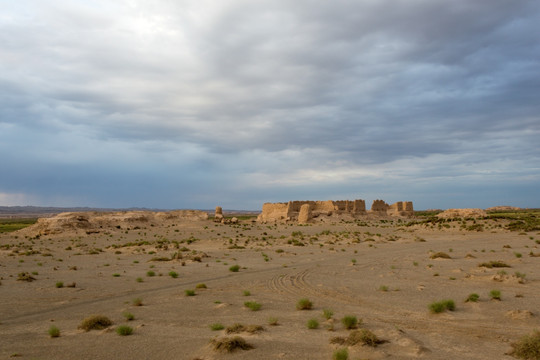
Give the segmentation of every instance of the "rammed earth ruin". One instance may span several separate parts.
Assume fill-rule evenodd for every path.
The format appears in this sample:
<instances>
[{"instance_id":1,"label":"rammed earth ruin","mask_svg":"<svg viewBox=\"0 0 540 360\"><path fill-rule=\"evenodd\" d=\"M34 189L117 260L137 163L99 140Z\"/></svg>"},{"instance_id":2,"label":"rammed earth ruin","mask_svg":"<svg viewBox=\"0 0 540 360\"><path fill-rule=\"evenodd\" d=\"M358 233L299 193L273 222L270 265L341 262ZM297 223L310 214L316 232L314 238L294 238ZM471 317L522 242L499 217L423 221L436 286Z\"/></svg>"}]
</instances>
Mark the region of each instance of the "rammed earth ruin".
<instances>
[{"instance_id":1,"label":"rammed earth ruin","mask_svg":"<svg viewBox=\"0 0 540 360\"><path fill-rule=\"evenodd\" d=\"M352 219L372 216L379 217L409 217L414 215L413 204L411 201L401 201L390 205L382 200L374 200L370 210L366 210L365 200L340 200L336 201L329 200L325 201L290 201L286 203L267 203L263 204L262 213L258 216L257 221L262 222L289 221L296 221L300 223L305 223L326 217L335 218L347 218Z\"/></svg>"}]
</instances>

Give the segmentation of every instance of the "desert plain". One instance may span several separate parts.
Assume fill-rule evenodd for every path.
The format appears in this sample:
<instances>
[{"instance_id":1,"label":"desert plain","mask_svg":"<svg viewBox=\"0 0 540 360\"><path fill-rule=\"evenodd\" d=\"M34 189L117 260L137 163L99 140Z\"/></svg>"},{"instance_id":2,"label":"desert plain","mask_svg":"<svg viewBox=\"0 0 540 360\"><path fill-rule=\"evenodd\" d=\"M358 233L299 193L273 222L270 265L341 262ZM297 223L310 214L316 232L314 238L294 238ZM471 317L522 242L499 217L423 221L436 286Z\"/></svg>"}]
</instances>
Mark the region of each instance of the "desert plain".
<instances>
[{"instance_id":1,"label":"desert plain","mask_svg":"<svg viewBox=\"0 0 540 360\"><path fill-rule=\"evenodd\" d=\"M318 221L302 225L295 223L257 223L254 217L240 217L237 224L214 223L212 219L186 219L178 221L117 223L96 231L68 230L54 234L44 234L31 226L20 231L0 233L0 359L332 359L345 348L350 359L513 359L511 344L540 328L540 230L510 228L513 220L502 217L437 219L427 216L412 218L370 218L345 221ZM235 336L243 338L252 349L225 352L214 349L217 343ZM79 328L84 319L94 315L106 316L114 324L103 329L86 331ZM380 342L371 344L347 342L350 333L368 329ZM432 303L453 299L456 308L435 312L429 308ZM345 317L358 319L357 329L347 329L342 321ZM134 331L128 336L119 336L117 329L127 325ZM312 309L297 309L300 299L309 299ZM59 330L59 337L50 337L51 326ZM471 294L478 294L478 301L466 301Z\"/></svg>"}]
</instances>

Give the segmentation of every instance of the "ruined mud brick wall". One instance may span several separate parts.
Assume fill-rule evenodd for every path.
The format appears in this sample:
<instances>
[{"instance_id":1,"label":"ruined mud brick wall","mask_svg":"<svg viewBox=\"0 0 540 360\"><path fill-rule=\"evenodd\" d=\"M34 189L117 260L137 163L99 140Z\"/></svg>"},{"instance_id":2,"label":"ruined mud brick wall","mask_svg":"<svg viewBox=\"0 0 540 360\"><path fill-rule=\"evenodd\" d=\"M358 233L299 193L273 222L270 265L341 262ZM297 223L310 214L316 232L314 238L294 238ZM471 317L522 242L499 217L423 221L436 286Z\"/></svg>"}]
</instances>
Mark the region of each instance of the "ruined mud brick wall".
<instances>
[{"instance_id":1,"label":"ruined mud brick wall","mask_svg":"<svg viewBox=\"0 0 540 360\"><path fill-rule=\"evenodd\" d=\"M401 202L397 202L391 205L389 205L387 212L388 215L399 216L413 216L414 214L413 205L411 201L407 202L403 201Z\"/></svg>"},{"instance_id":2,"label":"ruined mud brick wall","mask_svg":"<svg viewBox=\"0 0 540 360\"><path fill-rule=\"evenodd\" d=\"M263 222L269 221L273 221L286 220L288 216L288 203L263 203L262 213L258 216L257 220Z\"/></svg>"},{"instance_id":3,"label":"ruined mud brick wall","mask_svg":"<svg viewBox=\"0 0 540 360\"><path fill-rule=\"evenodd\" d=\"M311 219L322 215L349 216L361 216L368 215L365 204L365 200L342 200L334 201L330 200L324 201L290 201L286 203L267 203L263 204L263 211L258 217L258 222L299 220L304 223ZM375 200L369 214L385 216L411 216L414 214L412 208L412 202L402 202L396 203L390 206L382 200Z\"/></svg>"},{"instance_id":4,"label":"ruined mud brick wall","mask_svg":"<svg viewBox=\"0 0 540 360\"><path fill-rule=\"evenodd\" d=\"M371 212L374 213L386 214L389 207L389 205L385 202L382 200L376 199L378 200L374 200L371 207Z\"/></svg>"}]
</instances>

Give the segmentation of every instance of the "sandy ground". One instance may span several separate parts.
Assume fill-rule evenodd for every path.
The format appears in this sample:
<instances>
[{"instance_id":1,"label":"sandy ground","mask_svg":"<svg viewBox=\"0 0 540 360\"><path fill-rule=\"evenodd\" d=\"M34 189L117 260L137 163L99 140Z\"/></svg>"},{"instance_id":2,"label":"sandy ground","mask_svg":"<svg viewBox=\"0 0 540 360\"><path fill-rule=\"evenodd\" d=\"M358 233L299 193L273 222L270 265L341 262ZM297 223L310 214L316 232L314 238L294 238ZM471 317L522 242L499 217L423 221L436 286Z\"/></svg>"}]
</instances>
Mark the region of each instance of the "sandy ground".
<instances>
[{"instance_id":1,"label":"sandy ground","mask_svg":"<svg viewBox=\"0 0 540 360\"><path fill-rule=\"evenodd\" d=\"M340 321L345 315L353 315L362 320L361 328L369 329L386 342L376 347L357 345L349 346L349 359L509 359L510 343L540 327L540 261L538 245L539 233L520 234L503 230L501 222L484 221L484 232L465 231L457 221L441 228L384 221L310 225L256 224L248 220L238 225L215 224L209 220L183 223L161 228L157 226L112 230L90 235L67 234L34 238L19 232L0 235L0 358L57 359L331 359L334 351L344 346L331 344L330 339L349 334ZM230 354L216 353L209 341L226 336L225 330L212 331L210 325L216 323L228 326L238 323L264 326L263 332L239 334L255 348ZM77 328L83 319L94 314L106 315L115 323L110 329L85 332ZM456 310L435 314L428 310L429 303L453 298ZM496 260L503 261L512 267L487 269L478 264ZM313 301L313 310L296 310L296 304L301 297ZM128 325L135 329L132 336L120 336L114 331L118 325ZM260 311L253 311L243 306L247 300L262 304ZM60 329L61 337L51 338L47 332L52 324ZM160 257L169 258L179 250L184 258L167 261L151 261ZM30 274L37 280L30 282L16 280L22 271ZM501 290L502 300L491 300L489 294L492 289ZM435 252L446 252L452 259L430 259ZM481 295L478 302L464 302L471 292ZM320 324L318 329L308 329L306 322L315 318ZM333 310L332 320L323 318L323 309ZM136 318L129 322L122 315L131 312ZM233 273L228 269L237 263L241 270ZM525 274L525 282L514 276L516 272ZM142 299L143 306L132 305L135 298ZM188 289L195 289L196 296L185 296ZM179 273L177 279L168 275L172 271ZM196 284L205 284L207 288L196 288ZM55 287L61 280L65 287ZM270 325L272 317L278 325Z\"/></svg>"}]
</instances>

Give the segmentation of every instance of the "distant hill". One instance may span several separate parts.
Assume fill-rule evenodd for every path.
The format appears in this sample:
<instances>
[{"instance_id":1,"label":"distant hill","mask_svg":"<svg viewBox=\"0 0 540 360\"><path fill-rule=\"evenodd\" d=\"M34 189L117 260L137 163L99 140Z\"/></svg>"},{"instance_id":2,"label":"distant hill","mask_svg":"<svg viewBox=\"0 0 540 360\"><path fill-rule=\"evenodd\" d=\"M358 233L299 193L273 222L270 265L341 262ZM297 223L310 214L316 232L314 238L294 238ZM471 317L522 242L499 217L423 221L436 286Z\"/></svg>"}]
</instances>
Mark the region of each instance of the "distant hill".
<instances>
[{"instance_id":1,"label":"distant hill","mask_svg":"<svg viewBox=\"0 0 540 360\"><path fill-rule=\"evenodd\" d=\"M27 206L0 206L0 217L48 217L64 212L76 212L107 211L125 211L129 210L133 211L142 210L150 210L148 209L139 208L121 209L95 208L85 207L49 207Z\"/></svg>"},{"instance_id":2,"label":"distant hill","mask_svg":"<svg viewBox=\"0 0 540 360\"><path fill-rule=\"evenodd\" d=\"M159 209L139 208L135 207L131 208L102 208L80 207L50 207L28 206L0 206L0 218L23 218L50 217L63 212L91 212L95 211L100 212L136 211L153 211L157 212L164 211L169 211L173 209ZM258 212L245 210L230 210L224 209L223 211L225 215L234 214L258 214ZM199 210L204 211L211 215L214 215L214 210L200 209L192 209L195 210Z\"/></svg>"}]
</instances>

